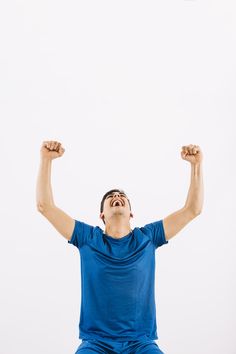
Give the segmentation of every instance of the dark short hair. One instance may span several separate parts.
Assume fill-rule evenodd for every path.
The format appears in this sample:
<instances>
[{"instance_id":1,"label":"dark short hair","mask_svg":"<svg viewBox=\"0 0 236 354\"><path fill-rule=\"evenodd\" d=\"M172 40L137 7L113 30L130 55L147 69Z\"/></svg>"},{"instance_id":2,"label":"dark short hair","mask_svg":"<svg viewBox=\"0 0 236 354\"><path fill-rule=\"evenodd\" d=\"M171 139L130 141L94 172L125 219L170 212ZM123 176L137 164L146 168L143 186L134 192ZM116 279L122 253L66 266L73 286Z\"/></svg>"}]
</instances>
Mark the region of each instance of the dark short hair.
<instances>
[{"instance_id":1,"label":"dark short hair","mask_svg":"<svg viewBox=\"0 0 236 354\"><path fill-rule=\"evenodd\" d=\"M125 190L119 189L112 189L105 193L101 201L100 206L100 212L102 213L104 208L104 204L106 197L110 194L114 192L117 192L125 194L126 197L127 197L130 208L131 211L131 205L126 193L123 191ZM104 219L102 219L104 224L105 224L105 223Z\"/></svg>"}]
</instances>

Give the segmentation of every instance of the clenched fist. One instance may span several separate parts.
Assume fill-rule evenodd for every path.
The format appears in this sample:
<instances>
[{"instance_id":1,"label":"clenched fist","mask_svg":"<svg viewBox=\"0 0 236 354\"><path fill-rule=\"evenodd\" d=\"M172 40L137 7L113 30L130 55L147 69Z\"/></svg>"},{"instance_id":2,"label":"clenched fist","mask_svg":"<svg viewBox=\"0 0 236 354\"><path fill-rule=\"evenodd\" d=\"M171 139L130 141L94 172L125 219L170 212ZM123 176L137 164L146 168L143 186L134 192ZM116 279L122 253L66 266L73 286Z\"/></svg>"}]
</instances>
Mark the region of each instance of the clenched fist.
<instances>
[{"instance_id":1,"label":"clenched fist","mask_svg":"<svg viewBox=\"0 0 236 354\"><path fill-rule=\"evenodd\" d=\"M62 156L65 150L61 145L61 143L56 141L44 141L41 147L40 153L42 158L54 159Z\"/></svg>"},{"instance_id":2,"label":"clenched fist","mask_svg":"<svg viewBox=\"0 0 236 354\"><path fill-rule=\"evenodd\" d=\"M203 159L203 155L201 150L199 146L190 144L191 145L183 146L182 145L181 157L185 160L189 162L194 165L197 164L201 163Z\"/></svg>"}]
</instances>

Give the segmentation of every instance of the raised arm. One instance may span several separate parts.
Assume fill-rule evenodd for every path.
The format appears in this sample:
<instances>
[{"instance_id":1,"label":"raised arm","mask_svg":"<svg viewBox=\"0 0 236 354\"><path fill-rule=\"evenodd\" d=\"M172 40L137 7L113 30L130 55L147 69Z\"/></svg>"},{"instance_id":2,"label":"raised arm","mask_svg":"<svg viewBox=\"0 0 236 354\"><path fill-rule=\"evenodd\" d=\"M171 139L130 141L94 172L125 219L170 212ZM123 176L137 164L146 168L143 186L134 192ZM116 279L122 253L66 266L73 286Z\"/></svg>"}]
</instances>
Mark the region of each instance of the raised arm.
<instances>
[{"instance_id":1,"label":"raised arm","mask_svg":"<svg viewBox=\"0 0 236 354\"><path fill-rule=\"evenodd\" d=\"M169 215L163 219L163 225L164 227L166 240L168 240L174 236L182 229L192 220L200 214L202 210L204 194L203 181L202 163L203 157L200 147L195 145L190 145L182 147L181 155L184 160L188 161L191 165L191 180L186 202L184 207Z\"/></svg>"},{"instance_id":2,"label":"raised arm","mask_svg":"<svg viewBox=\"0 0 236 354\"><path fill-rule=\"evenodd\" d=\"M63 211L56 206L54 202L51 184L51 174L52 160L62 156L65 150L58 141L44 141L41 147L40 154L40 165L37 179L36 192L36 199L37 209L43 216L47 218L50 223L56 228L58 232L68 240L70 240L75 224L75 220L68 215Z\"/></svg>"}]
</instances>

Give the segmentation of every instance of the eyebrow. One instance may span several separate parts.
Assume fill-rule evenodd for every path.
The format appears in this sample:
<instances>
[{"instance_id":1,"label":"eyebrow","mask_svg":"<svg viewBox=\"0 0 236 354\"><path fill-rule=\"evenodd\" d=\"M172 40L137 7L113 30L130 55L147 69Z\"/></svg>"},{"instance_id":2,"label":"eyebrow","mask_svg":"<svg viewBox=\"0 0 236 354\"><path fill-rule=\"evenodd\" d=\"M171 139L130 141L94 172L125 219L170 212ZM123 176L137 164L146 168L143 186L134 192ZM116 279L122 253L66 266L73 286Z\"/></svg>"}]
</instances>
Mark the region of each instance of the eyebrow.
<instances>
[{"instance_id":1,"label":"eyebrow","mask_svg":"<svg viewBox=\"0 0 236 354\"><path fill-rule=\"evenodd\" d=\"M113 193L108 194L106 198L108 198L108 197L113 195L117 192L113 192ZM125 196L127 198L126 194L124 193L118 193L121 195Z\"/></svg>"}]
</instances>

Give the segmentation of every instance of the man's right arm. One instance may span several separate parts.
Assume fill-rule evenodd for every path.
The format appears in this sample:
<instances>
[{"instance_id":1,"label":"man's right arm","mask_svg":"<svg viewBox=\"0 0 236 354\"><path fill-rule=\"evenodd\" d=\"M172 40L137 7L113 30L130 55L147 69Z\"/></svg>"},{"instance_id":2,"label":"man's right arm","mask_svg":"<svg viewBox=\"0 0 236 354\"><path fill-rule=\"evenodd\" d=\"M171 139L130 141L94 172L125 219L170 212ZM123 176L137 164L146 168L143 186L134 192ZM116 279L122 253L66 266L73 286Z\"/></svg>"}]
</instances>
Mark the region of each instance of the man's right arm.
<instances>
[{"instance_id":1,"label":"man's right arm","mask_svg":"<svg viewBox=\"0 0 236 354\"><path fill-rule=\"evenodd\" d=\"M41 149L41 155L40 164L37 181L36 192L36 197L37 209L43 216L47 218L50 223L55 227L58 232L68 240L70 240L74 229L75 224L75 220L55 205L53 198L51 183L51 172L52 160L63 155L64 151L59 142L48 141L50 142L43 142Z\"/></svg>"}]
</instances>

